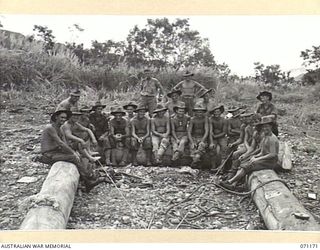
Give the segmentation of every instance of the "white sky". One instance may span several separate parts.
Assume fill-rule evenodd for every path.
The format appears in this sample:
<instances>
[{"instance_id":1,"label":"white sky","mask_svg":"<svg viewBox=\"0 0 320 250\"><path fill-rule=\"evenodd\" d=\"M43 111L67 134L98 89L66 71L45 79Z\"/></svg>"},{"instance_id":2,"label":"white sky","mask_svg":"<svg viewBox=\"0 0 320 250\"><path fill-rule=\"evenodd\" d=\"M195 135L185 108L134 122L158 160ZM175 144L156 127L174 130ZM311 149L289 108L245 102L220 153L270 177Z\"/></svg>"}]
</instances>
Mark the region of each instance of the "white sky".
<instances>
[{"instance_id":1,"label":"white sky","mask_svg":"<svg viewBox=\"0 0 320 250\"><path fill-rule=\"evenodd\" d=\"M209 39L212 52L215 58L218 63L227 63L233 72L239 75L254 75L253 63L258 61L266 65L279 64L282 70L286 71L302 67L302 60L300 57L300 52L311 47L320 45L320 16L169 16L170 19L178 18L189 18L191 29L198 30L203 38ZM101 42L110 39L117 41L125 40L129 31L136 24L142 28L147 22L147 18L161 18L165 16L124 16L92 15L88 16L78 15L0 15L0 20L5 29L21 33L25 35L33 34L33 25L44 25L53 30L53 34L58 42L64 43L66 41L80 43L84 43L86 47L90 47L92 39ZM78 24L85 30L81 33L71 33L68 28L74 24Z\"/></svg>"}]
</instances>

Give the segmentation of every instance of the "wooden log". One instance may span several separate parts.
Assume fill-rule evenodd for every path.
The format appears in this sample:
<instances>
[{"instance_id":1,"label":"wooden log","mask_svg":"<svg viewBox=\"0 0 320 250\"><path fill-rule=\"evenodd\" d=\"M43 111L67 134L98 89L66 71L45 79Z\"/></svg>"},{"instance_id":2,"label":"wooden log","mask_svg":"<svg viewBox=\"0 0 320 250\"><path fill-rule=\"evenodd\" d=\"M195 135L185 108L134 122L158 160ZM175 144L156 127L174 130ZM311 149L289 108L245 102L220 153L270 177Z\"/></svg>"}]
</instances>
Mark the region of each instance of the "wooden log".
<instances>
[{"instance_id":1,"label":"wooden log","mask_svg":"<svg viewBox=\"0 0 320 250\"><path fill-rule=\"evenodd\" d=\"M258 208L267 228L270 230L289 230L312 231L320 231L320 226L316 221L311 213L310 214L290 191L285 184L279 181L274 182L271 182L257 189L253 195L253 200ZM251 190L254 190L259 184L274 180L279 180L279 178L273 170L262 170L253 172L249 177L248 183ZM309 218L301 218L301 215L303 215Z\"/></svg>"},{"instance_id":2,"label":"wooden log","mask_svg":"<svg viewBox=\"0 0 320 250\"><path fill-rule=\"evenodd\" d=\"M53 164L45 181L44 182L40 192L36 195L30 198L29 201L33 206L28 212L20 227L20 230L38 230L61 229L65 229L67 224L72 207L79 180L79 173L76 166L74 164L60 161Z\"/></svg>"}]
</instances>

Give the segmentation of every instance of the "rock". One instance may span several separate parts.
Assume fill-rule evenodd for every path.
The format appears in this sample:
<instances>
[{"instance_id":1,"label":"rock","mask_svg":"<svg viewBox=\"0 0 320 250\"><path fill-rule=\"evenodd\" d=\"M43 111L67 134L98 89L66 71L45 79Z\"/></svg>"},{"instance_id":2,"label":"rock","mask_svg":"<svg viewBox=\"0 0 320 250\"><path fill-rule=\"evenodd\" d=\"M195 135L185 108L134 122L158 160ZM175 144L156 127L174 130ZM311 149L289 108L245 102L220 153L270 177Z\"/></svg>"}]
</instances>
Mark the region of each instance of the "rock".
<instances>
[{"instance_id":1,"label":"rock","mask_svg":"<svg viewBox=\"0 0 320 250\"><path fill-rule=\"evenodd\" d=\"M180 219L176 218L172 218L171 217L170 222L174 224L179 224L180 223Z\"/></svg>"},{"instance_id":2,"label":"rock","mask_svg":"<svg viewBox=\"0 0 320 250\"><path fill-rule=\"evenodd\" d=\"M32 177L26 176L21 178L16 182L21 183L32 183L37 181L39 179L36 177Z\"/></svg>"},{"instance_id":3,"label":"rock","mask_svg":"<svg viewBox=\"0 0 320 250\"><path fill-rule=\"evenodd\" d=\"M163 228L163 223L161 221L157 221L156 223L155 221L155 226L158 230L159 229Z\"/></svg>"},{"instance_id":4,"label":"rock","mask_svg":"<svg viewBox=\"0 0 320 250\"><path fill-rule=\"evenodd\" d=\"M213 229L221 229L222 227L222 223L220 221L216 221L214 222L213 222L211 226L212 226Z\"/></svg>"},{"instance_id":5,"label":"rock","mask_svg":"<svg viewBox=\"0 0 320 250\"><path fill-rule=\"evenodd\" d=\"M308 193L308 198L312 200L316 200L317 198L315 193Z\"/></svg>"},{"instance_id":6,"label":"rock","mask_svg":"<svg viewBox=\"0 0 320 250\"><path fill-rule=\"evenodd\" d=\"M122 217L122 221L124 224L128 224L132 221L130 221L130 217L128 216L124 216Z\"/></svg>"}]
</instances>

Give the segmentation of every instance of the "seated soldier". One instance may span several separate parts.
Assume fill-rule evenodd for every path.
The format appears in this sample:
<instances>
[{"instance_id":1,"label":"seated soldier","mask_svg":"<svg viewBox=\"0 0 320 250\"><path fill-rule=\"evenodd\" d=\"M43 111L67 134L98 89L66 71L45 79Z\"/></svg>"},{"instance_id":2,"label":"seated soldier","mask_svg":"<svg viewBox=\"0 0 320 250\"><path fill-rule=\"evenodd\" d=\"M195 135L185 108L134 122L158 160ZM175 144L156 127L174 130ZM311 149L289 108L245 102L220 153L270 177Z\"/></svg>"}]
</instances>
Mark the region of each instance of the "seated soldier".
<instances>
[{"instance_id":1,"label":"seated soldier","mask_svg":"<svg viewBox=\"0 0 320 250\"><path fill-rule=\"evenodd\" d=\"M277 137L272 133L272 125L274 121L272 115L262 117L261 122L256 126L261 126L262 131L264 136L261 142L261 149L259 153L251 157L249 161L242 162L239 169L234 177L224 182L219 183L224 187L233 190L238 182L240 180L246 175L254 171L266 169L273 169L277 166L278 162L279 145L279 141Z\"/></svg>"},{"instance_id":2,"label":"seated soldier","mask_svg":"<svg viewBox=\"0 0 320 250\"><path fill-rule=\"evenodd\" d=\"M158 104L156 110L153 112L155 115L151 120L152 144L154 157L157 164L161 163L162 157L170 143L169 137L170 131L170 122L169 117L165 116L165 114L167 110L162 104Z\"/></svg>"},{"instance_id":3,"label":"seated soldier","mask_svg":"<svg viewBox=\"0 0 320 250\"><path fill-rule=\"evenodd\" d=\"M81 178L85 183L87 193L96 185L105 180L104 178L97 178L91 170L87 166L87 162L80 158L79 154L74 151L68 144L63 141L63 136L60 128L70 117L72 113L68 110L61 110L54 112L51 116L51 124L47 125L44 130L42 134L41 143L41 153L47 158L54 163L58 161L64 161L74 163L77 167Z\"/></svg>"},{"instance_id":4,"label":"seated soldier","mask_svg":"<svg viewBox=\"0 0 320 250\"><path fill-rule=\"evenodd\" d=\"M167 94L167 97L172 99L165 104L165 107L168 109L169 115L170 118L173 114L174 116L174 109L173 111L174 106L178 106L184 103L179 99L182 93L181 90L173 90Z\"/></svg>"},{"instance_id":5,"label":"seated soldier","mask_svg":"<svg viewBox=\"0 0 320 250\"><path fill-rule=\"evenodd\" d=\"M151 166L152 143L151 141L150 132L150 119L146 117L147 108L144 106L138 106L136 110L135 111L137 114L131 121L132 136L131 140L133 165L136 166L138 165L137 160L137 154L140 146L143 145L142 146L146 153L146 165Z\"/></svg>"},{"instance_id":6,"label":"seated soldier","mask_svg":"<svg viewBox=\"0 0 320 250\"><path fill-rule=\"evenodd\" d=\"M126 116L123 118L126 118L129 123L130 121L134 116L134 111L136 110L137 106L137 105L132 102L129 102L129 103L123 106L123 108L126 112Z\"/></svg>"},{"instance_id":7,"label":"seated soldier","mask_svg":"<svg viewBox=\"0 0 320 250\"><path fill-rule=\"evenodd\" d=\"M124 117L125 113L121 107L119 107L110 112L115 117L110 120L110 133L109 137L110 147L112 149L116 148L117 144L121 143L123 147L122 150L123 150L122 159L119 164L119 166L123 167L127 164L128 150L129 131L128 122ZM115 155L112 155L111 160L112 158L112 165L117 165L115 157ZM106 161L107 163L107 158Z\"/></svg>"},{"instance_id":8,"label":"seated soldier","mask_svg":"<svg viewBox=\"0 0 320 250\"><path fill-rule=\"evenodd\" d=\"M217 162L220 162L226 158L227 142L227 136L226 138L227 130L227 123L226 119L221 116L224 111L224 107L225 106L221 105L213 108L209 113L211 116L209 119L209 131L210 144L209 149L214 151L218 159ZM216 168L216 166L212 166L212 168Z\"/></svg>"},{"instance_id":9,"label":"seated soldier","mask_svg":"<svg viewBox=\"0 0 320 250\"><path fill-rule=\"evenodd\" d=\"M230 145L239 139L241 131L240 129L242 122L241 124L240 116L241 112L239 107L233 107L228 110L227 111L227 112L232 114L232 117L228 119L228 134L227 132L228 138L228 144L230 148Z\"/></svg>"},{"instance_id":10,"label":"seated soldier","mask_svg":"<svg viewBox=\"0 0 320 250\"><path fill-rule=\"evenodd\" d=\"M175 114L171 119L171 125L172 131L171 129L172 137L172 142L173 154L172 161L177 161L184 152L186 144L188 143L188 125L190 120L189 116L185 114L186 112L186 106L183 102L182 104L174 107L173 109L175 113Z\"/></svg>"},{"instance_id":11,"label":"seated soldier","mask_svg":"<svg viewBox=\"0 0 320 250\"><path fill-rule=\"evenodd\" d=\"M107 166L108 165L112 162L110 162L111 152L109 140L110 125L109 127L109 125L110 117L101 111L107 106L100 103L102 102L98 101L92 106L92 111L89 116L90 121L94 128L93 132L98 141L99 145L99 150L101 154L102 152L104 156L106 161Z\"/></svg>"},{"instance_id":12,"label":"seated soldier","mask_svg":"<svg viewBox=\"0 0 320 250\"><path fill-rule=\"evenodd\" d=\"M191 153L192 161L193 159L191 166L194 167L199 167L198 165L202 156L205 154L208 143L207 142L207 138L209 134L209 126L208 119L206 115L207 110L205 106L200 103L199 104L195 104L195 106L193 109L194 117L191 117L189 126L188 127L188 137L190 145Z\"/></svg>"},{"instance_id":13,"label":"seated soldier","mask_svg":"<svg viewBox=\"0 0 320 250\"><path fill-rule=\"evenodd\" d=\"M272 124L272 131L277 137L278 135L278 125L276 119L277 121L277 110L274 104L272 102L271 104L272 97L272 93L267 91L261 91L256 98L261 102L258 106L256 112L259 116L260 119L263 116L272 115L274 120L274 121Z\"/></svg>"},{"instance_id":14,"label":"seated soldier","mask_svg":"<svg viewBox=\"0 0 320 250\"><path fill-rule=\"evenodd\" d=\"M80 112L72 112L70 119L61 126L61 129L66 142L68 142L71 147L75 150L79 151L82 156L86 157L89 161L94 162L100 159L102 157L95 157L90 154L90 151L88 143L87 143L81 138L75 135L83 132L87 132L89 135L92 143L95 147L97 144L97 142L95 137L93 133L90 129L83 127L79 122L79 117L83 114Z\"/></svg>"},{"instance_id":15,"label":"seated soldier","mask_svg":"<svg viewBox=\"0 0 320 250\"><path fill-rule=\"evenodd\" d=\"M57 110L71 110L78 111L78 102L80 98L81 93L79 89L75 89L70 92L70 96L66 99L59 103L56 109Z\"/></svg>"}]
</instances>

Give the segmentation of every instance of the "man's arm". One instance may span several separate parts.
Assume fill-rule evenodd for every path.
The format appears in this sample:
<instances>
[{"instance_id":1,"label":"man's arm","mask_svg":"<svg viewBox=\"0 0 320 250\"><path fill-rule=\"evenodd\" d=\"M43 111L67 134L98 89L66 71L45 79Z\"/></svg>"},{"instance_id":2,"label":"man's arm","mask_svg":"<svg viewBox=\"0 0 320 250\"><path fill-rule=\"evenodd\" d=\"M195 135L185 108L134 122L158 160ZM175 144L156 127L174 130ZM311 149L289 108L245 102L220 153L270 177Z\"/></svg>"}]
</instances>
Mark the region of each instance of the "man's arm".
<instances>
[{"instance_id":1,"label":"man's arm","mask_svg":"<svg viewBox=\"0 0 320 250\"><path fill-rule=\"evenodd\" d=\"M67 152L69 152L71 154L75 154L75 151L70 147L63 141L61 139L58 135L55 129L54 128L50 128L48 131L48 134L59 146L60 147Z\"/></svg>"},{"instance_id":2,"label":"man's arm","mask_svg":"<svg viewBox=\"0 0 320 250\"><path fill-rule=\"evenodd\" d=\"M166 132L167 133L163 134L163 137L167 138L169 136L170 132L170 121L168 117L165 117L166 121Z\"/></svg>"},{"instance_id":3,"label":"man's arm","mask_svg":"<svg viewBox=\"0 0 320 250\"><path fill-rule=\"evenodd\" d=\"M155 118L153 118L150 120L151 126L151 130L152 134L156 135L157 136L161 136L160 133L157 132L155 128Z\"/></svg>"},{"instance_id":4,"label":"man's arm","mask_svg":"<svg viewBox=\"0 0 320 250\"><path fill-rule=\"evenodd\" d=\"M225 136L227 132L227 124L224 120L223 123L223 125L222 132L218 134L214 135L216 134L213 134L213 138L216 139L217 139L221 138Z\"/></svg>"},{"instance_id":5,"label":"man's arm","mask_svg":"<svg viewBox=\"0 0 320 250\"><path fill-rule=\"evenodd\" d=\"M190 147L193 148L194 146L194 142L192 136L191 132L192 134L193 124L193 119L191 119L187 130L188 138L189 139Z\"/></svg>"},{"instance_id":6,"label":"man's arm","mask_svg":"<svg viewBox=\"0 0 320 250\"><path fill-rule=\"evenodd\" d=\"M204 142L205 142L207 138L209 133L209 128L208 119L209 118L205 117L205 128L204 126L205 131L204 135L201 141Z\"/></svg>"},{"instance_id":7,"label":"man's arm","mask_svg":"<svg viewBox=\"0 0 320 250\"><path fill-rule=\"evenodd\" d=\"M132 138L133 137L138 140L140 139L136 134L135 123L134 119L131 123L132 127L131 125L132 132L131 130L132 134Z\"/></svg>"},{"instance_id":8,"label":"man's arm","mask_svg":"<svg viewBox=\"0 0 320 250\"><path fill-rule=\"evenodd\" d=\"M146 117L147 121L147 130L145 136L142 137L143 140L147 138L149 135L150 137L150 120L147 118Z\"/></svg>"},{"instance_id":9,"label":"man's arm","mask_svg":"<svg viewBox=\"0 0 320 250\"><path fill-rule=\"evenodd\" d=\"M183 81L182 81L178 83L173 87L173 90L176 90L181 89L181 85L185 82Z\"/></svg>"},{"instance_id":10,"label":"man's arm","mask_svg":"<svg viewBox=\"0 0 320 250\"><path fill-rule=\"evenodd\" d=\"M172 136L177 142L178 140L175 130L175 126L174 119L171 119L171 124L172 132Z\"/></svg>"},{"instance_id":11,"label":"man's arm","mask_svg":"<svg viewBox=\"0 0 320 250\"><path fill-rule=\"evenodd\" d=\"M68 124L64 124L61 128L63 131L66 138L67 139L74 141L75 141L82 144L82 145L86 145L85 144L84 140L78 137L73 135L69 125Z\"/></svg>"},{"instance_id":12,"label":"man's arm","mask_svg":"<svg viewBox=\"0 0 320 250\"><path fill-rule=\"evenodd\" d=\"M279 142L275 140L271 139L269 139L267 143L269 144L267 145L269 148L269 153L265 155L262 155L258 157L256 157L256 160L265 160L274 158L278 156Z\"/></svg>"},{"instance_id":13,"label":"man's arm","mask_svg":"<svg viewBox=\"0 0 320 250\"><path fill-rule=\"evenodd\" d=\"M97 140L96 140L95 136L91 130L83 126L79 123L76 123L79 129L84 132L87 132L89 135L93 144L97 144Z\"/></svg>"}]
</instances>

